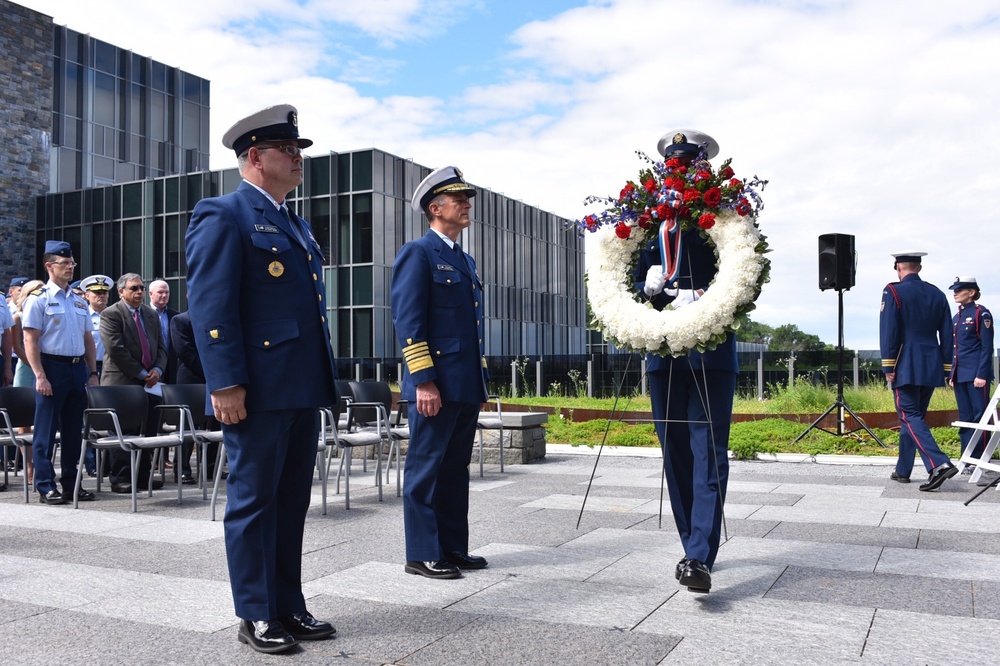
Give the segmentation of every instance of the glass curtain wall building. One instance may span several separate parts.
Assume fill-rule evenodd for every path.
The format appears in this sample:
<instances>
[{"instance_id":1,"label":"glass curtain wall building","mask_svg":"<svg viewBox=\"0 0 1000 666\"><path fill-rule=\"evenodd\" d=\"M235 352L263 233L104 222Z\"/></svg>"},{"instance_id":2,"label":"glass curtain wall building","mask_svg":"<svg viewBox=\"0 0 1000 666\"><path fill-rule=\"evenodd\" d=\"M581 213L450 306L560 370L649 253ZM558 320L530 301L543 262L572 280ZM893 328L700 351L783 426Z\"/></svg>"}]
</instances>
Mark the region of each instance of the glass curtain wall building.
<instances>
[{"instance_id":1,"label":"glass curtain wall building","mask_svg":"<svg viewBox=\"0 0 1000 666\"><path fill-rule=\"evenodd\" d=\"M332 338L338 358L396 358L400 355L392 324L389 297L392 264L400 245L427 232L427 221L410 208L411 193L431 170L377 149L305 158L305 182L288 199L310 223L326 258L325 280ZM583 240L563 226L565 219L479 187L472 208L473 223L459 241L475 259L486 291L486 354L495 357L582 354L586 352L586 320ZM192 209L201 198L233 192L241 179L236 169L180 175L61 193L51 193L37 200L37 237L40 248L46 239L68 240L80 265L76 275L138 273L148 279L163 278L171 284L171 307L186 310L184 237Z\"/></svg>"},{"instance_id":2,"label":"glass curtain wall building","mask_svg":"<svg viewBox=\"0 0 1000 666\"><path fill-rule=\"evenodd\" d=\"M53 113L50 167L50 191L62 192L167 175L208 170L209 161L209 81L62 26L53 25Z\"/></svg>"}]
</instances>

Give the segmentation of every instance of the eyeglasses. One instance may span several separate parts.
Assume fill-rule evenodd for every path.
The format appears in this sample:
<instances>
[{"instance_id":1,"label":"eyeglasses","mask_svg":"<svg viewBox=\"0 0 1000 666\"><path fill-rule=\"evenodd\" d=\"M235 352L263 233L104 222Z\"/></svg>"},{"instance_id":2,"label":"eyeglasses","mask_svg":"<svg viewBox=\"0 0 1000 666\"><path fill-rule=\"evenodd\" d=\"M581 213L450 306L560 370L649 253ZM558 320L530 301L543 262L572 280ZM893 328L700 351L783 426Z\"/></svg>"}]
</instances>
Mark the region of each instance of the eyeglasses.
<instances>
[{"instance_id":1,"label":"eyeglasses","mask_svg":"<svg viewBox=\"0 0 1000 666\"><path fill-rule=\"evenodd\" d=\"M256 147L260 150L273 149L281 151L291 157L295 157L301 154L301 148L297 145L289 143L282 143L278 144L258 144Z\"/></svg>"},{"instance_id":2,"label":"eyeglasses","mask_svg":"<svg viewBox=\"0 0 1000 666\"><path fill-rule=\"evenodd\" d=\"M78 265L74 260L69 260L67 261L56 261L48 262L53 265L74 267Z\"/></svg>"},{"instance_id":3,"label":"eyeglasses","mask_svg":"<svg viewBox=\"0 0 1000 666\"><path fill-rule=\"evenodd\" d=\"M145 291L145 287L141 285L133 285L126 287L126 289L131 292L141 291Z\"/></svg>"}]
</instances>

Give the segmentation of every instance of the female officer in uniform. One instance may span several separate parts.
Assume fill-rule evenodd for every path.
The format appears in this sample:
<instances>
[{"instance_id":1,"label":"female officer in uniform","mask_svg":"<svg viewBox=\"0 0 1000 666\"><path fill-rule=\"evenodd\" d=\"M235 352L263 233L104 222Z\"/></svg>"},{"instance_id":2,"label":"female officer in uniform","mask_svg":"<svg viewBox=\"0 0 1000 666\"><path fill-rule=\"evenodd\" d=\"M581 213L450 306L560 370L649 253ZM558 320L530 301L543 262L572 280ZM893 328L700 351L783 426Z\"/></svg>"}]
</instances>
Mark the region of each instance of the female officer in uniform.
<instances>
[{"instance_id":1,"label":"female officer in uniform","mask_svg":"<svg viewBox=\"0 0 1000 666\"><path fill-rule=\"evenodd\" d=\"M954 389L960 420L968 422L978 422L983 414L990 396L990 383L993 378L992 356L994 335L991 312L977 303L981 295L976 277L957 277L951 287L958 310L953 319L954 329L953 363L949 383ZM973 428L960 428L961 449L964 454L974 432ZM974 444L973 456L981 455L985 441L985 432Z\"/></svg>"}]
</instances>

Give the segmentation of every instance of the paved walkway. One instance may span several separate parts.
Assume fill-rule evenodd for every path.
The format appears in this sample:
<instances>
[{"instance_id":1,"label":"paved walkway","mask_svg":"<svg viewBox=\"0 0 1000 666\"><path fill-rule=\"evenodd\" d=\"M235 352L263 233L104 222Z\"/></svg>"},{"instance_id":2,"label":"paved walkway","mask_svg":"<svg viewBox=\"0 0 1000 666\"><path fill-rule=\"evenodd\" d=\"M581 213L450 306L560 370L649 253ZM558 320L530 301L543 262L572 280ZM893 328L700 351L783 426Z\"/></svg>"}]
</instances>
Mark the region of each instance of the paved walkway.
<instances>
[{"instance_id":1,"label":"paved walkway","mask_svg":"<svg viewBox=\"0 0 1000 666\"><path fill-rule=\"evenodd\" d=\"M208 504L192 491L178 507L172 486L140 501L138 514L129 513L129 498L105 492L79 509L22 503L19 476L0 498L0 619L4 664L254 664L258 663L463 665L706 664L993 664L1000 648L1000 494L991 491L967 508L961 503L975 491L958 476L934 494L891 482L886 464L836 465L811 462L734 462L727 506L728 538L721 549L710 595L696 595L678 587L672 571L682 552L668 513L659 527L659 459L626 451L602 456L580 529L575 524L595 458L590 451L551 446L546 460L532 465L487 468L486 478L472 478L472 552L489 557L490 567L455 581L432 581L404 574L401 502L391 490L380 504L358 462L349 512L331 488L329 515L321 516L318 483L306 528L304 574L310 610L338 626L337 639L306 645L290 658L262 656L237 643L220 522L210 522Z\"/></svg>"}]
</instances>

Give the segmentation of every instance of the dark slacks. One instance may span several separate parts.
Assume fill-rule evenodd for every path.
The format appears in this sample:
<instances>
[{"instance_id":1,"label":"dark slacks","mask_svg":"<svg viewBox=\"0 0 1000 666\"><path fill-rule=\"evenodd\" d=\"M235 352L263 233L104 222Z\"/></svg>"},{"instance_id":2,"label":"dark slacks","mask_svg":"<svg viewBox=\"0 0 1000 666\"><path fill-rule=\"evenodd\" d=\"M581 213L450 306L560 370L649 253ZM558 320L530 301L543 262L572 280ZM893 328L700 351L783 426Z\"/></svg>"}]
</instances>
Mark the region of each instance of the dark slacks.
<instances>
[{"instance_id":1,"label":"dark slacks","mask_svg":"<svg viewBox=\"0 0 1000 666\"><path fill-rule=\"evenodd\" d=\"M687 558L699 560L711 569L718 553L729 469L728 444L736 377L732 372L692 369L685 359L674 360L674 368L649 373L649 383L655 427L663 449L664 469L672 513Z\"/></svg>"},{"instance_id":2,"label":"dark slacks","mask_svg":"<svg viewBox=\"0 0 1000 666\"><path fill-rule=\"evenodd\" d=\"M893 388L895 404L900 423L899 454L896 467L897 475L908 478L913 470L915 452L919 452L928 473L939 466L950 462L949 458L941 451L925 421L925 416L934 390L932 386L906 385Z\"/></svg>"},{"instance_id":3,"label":"dark slacks","mask_svg":"<svg viewBox=\"0 0 1000 666\"><path fill-rule=\"evenodd\" d=\"M222 425L230 473L227 483L227 505L224 523L227 558L236 615L245 620L264 620L307 610L301 588L301 562L304 522L310 501L312 469L316 460L319 419L317 409L300 409L249 413L248 418L233 426Z\"/></svg>"},{"instance_id":4,"label":"dark slacks","mask_svg":"<svg viewBox=\"0 0 1000 666\"><path fill-rule=\"evenodd\" d=\"M61 461L61 482L63 493L72 493L75 486L82 436L83 413L87 406L86 385L89 373L87 365L82 362L70 363L42 358L42 366L46 376L52 387L52 396L44 396L35 392L34 438L33 442L34 482L35 488L39 493L44 494L56 489L54 468L51 460L58 430L60 437Z\"/></svg>"},{"instance_id":5,"label":"dark slacks","mask_svg":"<svg viewBox=\"0 0 1000 666\"><path fill-rule=\"evenodd\" d=\"M437 561L450 552L468 553L469 466L480 407L479 403L444 402L438 414L432 417L421 416L412 406L409 412L410 437L404 468L403 508L407 561Z\"/></svg>"},{"instance_id":6,"label":"dark slacks","mask_svg":"<svg viewBox=\"0 0 1000 666\"><path fill-rule=\"evenodd\" d=\"M976 388L970 380L969 382L958 382L954 383L954 389L960 420L968 422L978 422L983 415L990 397L990 385L988 381L984 387ZM988 440L987 432L982 432L974 443L973 455L977 458L981 455ZM974 428L960 428L961 450L963 454L966 450L974 433Z\"/></svg>"}]
</instances>

